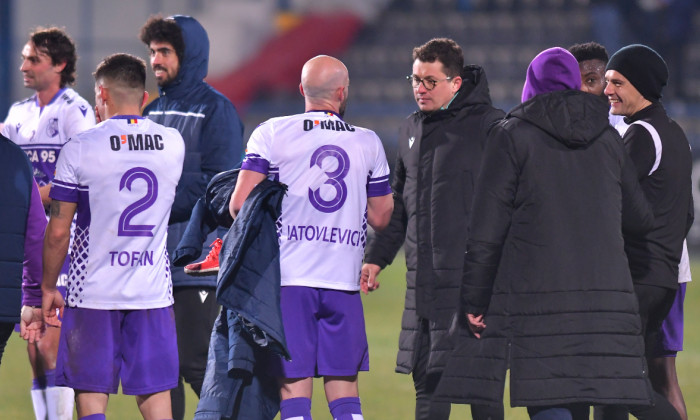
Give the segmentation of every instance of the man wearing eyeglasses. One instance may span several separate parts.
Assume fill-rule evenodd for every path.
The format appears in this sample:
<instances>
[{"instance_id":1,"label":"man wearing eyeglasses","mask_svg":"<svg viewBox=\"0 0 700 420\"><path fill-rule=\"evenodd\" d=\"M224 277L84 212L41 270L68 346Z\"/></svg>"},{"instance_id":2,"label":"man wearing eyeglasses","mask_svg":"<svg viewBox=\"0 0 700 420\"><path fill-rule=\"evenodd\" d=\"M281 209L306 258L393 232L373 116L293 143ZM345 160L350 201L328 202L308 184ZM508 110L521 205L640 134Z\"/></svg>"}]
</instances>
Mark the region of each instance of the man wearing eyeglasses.
<instances>
[{"instance_id":1,"label":"man wearing eyeglasses","mask_svg":"<svg viewBox=\"0 0 700 420\"><path fill-rule=\"evenodd\" d=\"M407 269L407 287L396 371L405 374L412 373L416 392L416 419L440 420L449 418L451 404L433 401L432 397L453 345L447 333L453 317L458 311L460 284L468 234L467 228L474 189L489 128L504 116L504 112L492 106L484 69L475 65L464 66L463 54L459 45L451 39L436 38L414 49L412 73L408 78L419 110L410 115L400 127L398 154L393 177L394 209L390 225L369 243L363 267L363 291L372 291L379 287L377 276L383 268L392 262L399 249L404 245ZM472 406L472 418L503 418L503 407Z\"/></svg>"}]
</instances>

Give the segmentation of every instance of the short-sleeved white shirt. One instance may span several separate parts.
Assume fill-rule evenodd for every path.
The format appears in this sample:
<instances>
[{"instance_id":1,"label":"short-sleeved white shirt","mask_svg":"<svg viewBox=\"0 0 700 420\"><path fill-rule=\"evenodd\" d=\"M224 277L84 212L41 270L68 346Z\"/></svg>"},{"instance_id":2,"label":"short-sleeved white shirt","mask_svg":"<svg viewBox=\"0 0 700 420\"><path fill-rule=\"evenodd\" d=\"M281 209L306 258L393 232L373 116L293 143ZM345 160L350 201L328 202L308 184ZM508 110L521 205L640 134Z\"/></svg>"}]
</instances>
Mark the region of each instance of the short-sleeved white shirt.
<instances>
[{"instance_id":1,"label":"short-sleeved white shirt","mask_svg":"<svg viewBox=\"0 0 700 420\"><path fill-rule=\"evenodd\" d=\"M184 155L184 142L178 131L136 116L124 116L112 118L76 135L65 145L59 158L50 197L55 200L77 203L77 217L66 301L68 306L95 309L150 309L171 306L173 301L166 242L168 220L176 189L182 170Z\"/></svg>"},{"instance_id":2,"label":"short-sleeved white shirt","mask_svg":"<svg viewBox=\"0 0 700 420\"><path fill-rule=\"evenodd\" d=\"M271 119L257 127L249 139L242 169L251 170L271 176L288 186L288 192L282 203L282 211L278 226L281 255L282 286L303 286L352 291L359 290L360 272L366 239L367 221L367 197L390 195L389 170L381 140L373 131L350 125L332 112L312 111L307 113Z\"/></svg>"},{"instance_id":3,"label":"short-sleeved white shirt","mask_svg":"<svg viewBox=\"0 0 700 420\"><path fill-rule=\"evenodd\" d=\"M34 177L40 186L46 185L52 180L55 173L56 163L62 147L72 136L94 126L95 122L94 112L89 104L72 89L65 88L58 91L54 97L43 109L39 106L36 94L12 105L4 122L2 134L20 146L27 154L34 170Z\"/></svg>"}]
</instances>

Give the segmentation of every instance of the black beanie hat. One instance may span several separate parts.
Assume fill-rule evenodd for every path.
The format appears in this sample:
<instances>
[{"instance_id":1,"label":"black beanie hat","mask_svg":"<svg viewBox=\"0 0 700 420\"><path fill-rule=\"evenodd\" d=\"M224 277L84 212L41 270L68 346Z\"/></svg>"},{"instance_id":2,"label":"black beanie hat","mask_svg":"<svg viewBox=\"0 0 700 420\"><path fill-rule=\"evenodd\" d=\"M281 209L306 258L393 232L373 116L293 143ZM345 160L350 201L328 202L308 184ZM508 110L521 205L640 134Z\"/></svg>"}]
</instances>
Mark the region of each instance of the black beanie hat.
<instances>
[{"instance_id":1,"label":"black beanie hat","mask_svg":"<svg viewBox=\"0 0 700 420\"><path fill-rule=\"evenodd\" d=\"M615 70L622 74L640 93L645 98L650 101L655 102L659 100L662 96L662 88L667 85L668 77L668 70L666 64L660 55L655 51L647 46L639 44L634 44L622 48L610 57L606 70Z\"/></svg>"}]
</instances>

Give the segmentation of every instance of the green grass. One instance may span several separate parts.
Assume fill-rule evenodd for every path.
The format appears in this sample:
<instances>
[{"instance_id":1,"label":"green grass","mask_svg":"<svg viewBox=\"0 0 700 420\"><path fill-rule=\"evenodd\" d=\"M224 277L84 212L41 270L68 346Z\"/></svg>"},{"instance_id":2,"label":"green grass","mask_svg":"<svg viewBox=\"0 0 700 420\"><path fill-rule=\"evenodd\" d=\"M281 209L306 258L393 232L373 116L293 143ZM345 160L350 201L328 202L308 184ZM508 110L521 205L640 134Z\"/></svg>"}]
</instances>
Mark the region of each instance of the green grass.
<instances>
[{"instance_id":1,"label":"green grass","mask_svg":"<svg viewBox=\"0 0 700 420\"><path fill-rule=\"evenodd\" d=\"M360 374L360 390L365 418L369 420L405 420L413 418L414 396L411 376L394 373L395 360L405 288L404 276L405 268L403 258L397 258L396 263L385 270L380 278L382 288L363 298L370 350L370 372ZM11 419L34 419L29 392L31 384L31 375L24 342L16 334L11 338L0 366L0 420ZM700 294L699 279L689 285L686 298L686 314L685 349L678 357L678 371L690 418L700 418L700 323L692 322L700 317ZM110 398L107 415L111 419L141 419L133 397L116 395ZM312 414L318 420L330 418L323 391L322 380L315 380ZM524 408L510 408L506 389L506 420L524 420L528 418ZM452 412L452 419L471 419L468 407L454 405ZM196 396L188 388L186 419L192 419L196 405ZM700 259L693 263L693 273L700 273Z\"/></svg>"}]
</instances>

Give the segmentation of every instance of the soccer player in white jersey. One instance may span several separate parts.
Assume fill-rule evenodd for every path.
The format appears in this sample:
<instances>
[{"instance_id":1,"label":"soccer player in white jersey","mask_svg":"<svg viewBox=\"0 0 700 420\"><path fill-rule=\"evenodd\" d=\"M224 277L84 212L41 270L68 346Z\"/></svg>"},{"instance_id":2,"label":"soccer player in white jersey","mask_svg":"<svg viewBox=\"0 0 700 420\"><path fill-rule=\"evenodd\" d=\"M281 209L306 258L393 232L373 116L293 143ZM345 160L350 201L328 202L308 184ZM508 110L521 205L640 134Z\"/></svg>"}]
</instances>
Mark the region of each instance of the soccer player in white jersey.
<instances>
[{"instance_id":1,"label":"soccer player in white jersey","mask_svg":"<svg viewBox=\"0 0 700 420\"><path fill-rule=\"evenodd\" d=\"M23 48L20 70L23 75L24 86L35 91L33 95L12 105L2 127L2 134L20 146L27 154L34 170L34 176L39 186L43 204L48 207L50 202L49 191L56 167L56 161L63 145L70 137L95 125L95 118L90 105L69 86L74 84L77 58L75 45L66 32L57 28L39 28L30 34L29 39ZM72 419L73 403L73 390L54 386L54 372L58 345L59 329L52 329L36 343L28 343L28 351L34 377L31 393L36 419L62 420ZM70 259L66 258L59 284L64 292ZM40 309L35 307L33 316L40 316ZM30 312L31 307L22 309Z\"/></svg>"},{"instance_id":2,"label":"soccer player in white jersey","mask_svg":"<svg viewBox=\"0 0 700 420\"><path fill-rule=\"evenodd\" d=\"M109 394L118 392L120 380L124 395L134 395L144 419L172 419L169 390L177 385L178 366L171 279L166 248L167 224L184 157L184 142L178 131L140 117L140 110L149 95L145 91L146 68L142 59L126 54L116 54L103 59L95 73L95 103L100 124L72 138L63 148L50 194L53 201L44 244L44 270L42 286L42 307L45 324L49 327L61 324L56 313L57 308L63 317L56 371L56 383L74 388L79 419L104 419ZM56 281L69 244L69 227L77 210L77 219L66 303L56 288Z\"/></svg>"},{"instance_id":3,"label":"soccer player in white jersey","mask_svg":"<svg viewBox=\"0 0 700 420\"><path fill-rule=\"evenodd\" d=\"M281 419L310 419L313 376L323 376L326 395L333 418L337 420L360 420L362 416L358 387L358 371L368 371L368 348L360 292L360 272L368 224L379 231L388 224L393 209L388 166L381 141L373 131L347 124L342 118L348 97L349 81L347 69L340 60L327 56L317 56L303 66L300 90L305 99L305 113L272 119L260 125L249 138L246 154L230 204L230 211L234 217L255 185L270 175L290 187L283 202L279 226L281 257L281 293L280 302L285 333L292 361L288 362L278 357L271 361L271 374L279 378L281 400Z\"/></svg>"}]
</instances>

